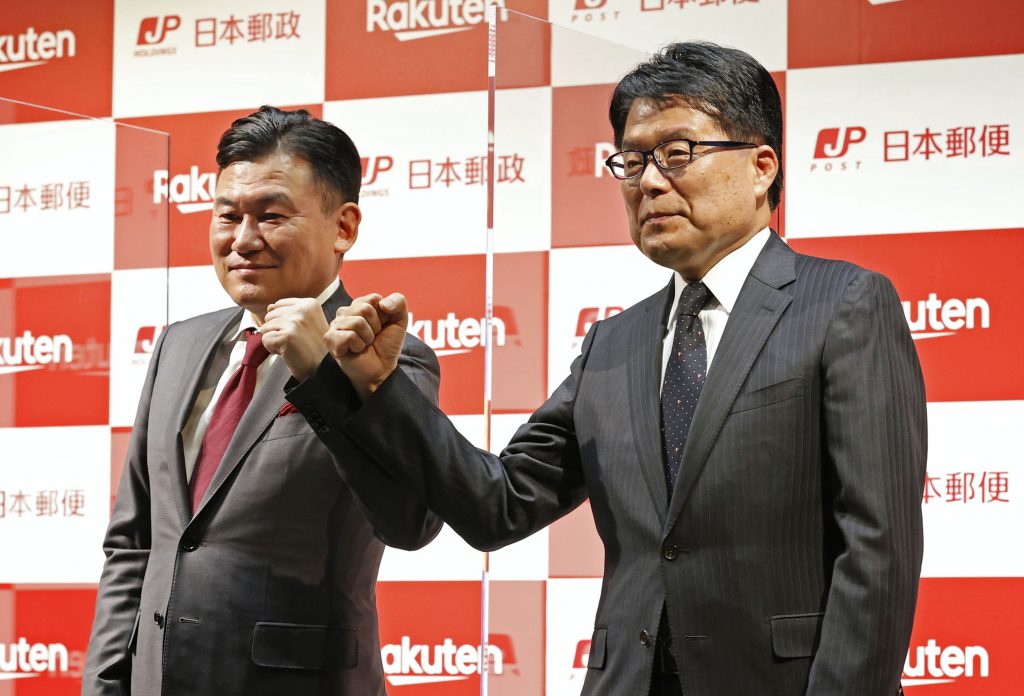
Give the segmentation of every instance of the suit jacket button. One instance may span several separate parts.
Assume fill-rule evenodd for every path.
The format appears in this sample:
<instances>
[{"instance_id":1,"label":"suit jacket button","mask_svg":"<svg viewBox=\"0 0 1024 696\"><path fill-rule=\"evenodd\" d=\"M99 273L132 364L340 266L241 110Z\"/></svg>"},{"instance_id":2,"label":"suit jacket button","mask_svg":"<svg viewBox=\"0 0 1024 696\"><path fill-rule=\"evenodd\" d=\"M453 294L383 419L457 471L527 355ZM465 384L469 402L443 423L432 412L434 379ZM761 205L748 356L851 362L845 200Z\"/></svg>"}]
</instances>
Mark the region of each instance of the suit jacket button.
<instances>
[{"instance_id":1,"label":"suit jacket button","mask_svg":"<svg viewBox=\"0 0 1024 696\"><path fill-rule=\"evenodd\" d=\"M163 628L164 623L164 619L162 615L159 611L155 611L153 615L153 619L155 624L161 628Z\"/></svg>"},{"instance_id":2,"label":"suit jacket button","mask_svg":"<svg viewBox=\"0 0 1024 696\"><path fill-rule=\"evenodd\" d=\"M640 644L646 647L650 646L652 642L652 638L650 634L647 630L642 630L640 633Z\"/></svg>"},{"instance_id":3,"label":"suit jacket button","mask_svg":"<svg viewBox=\"0 0 1024 696\"><path fill-rule=\"evenodd\" d=\"M679 551L678 547L674 544L667 544L663 550L663 558L668 561L672 561L676 559L679 555Z\"/></svg>"},{"instance_id":4,"label":"suit jacket button","mask_svg":"<svg viewBox=\"0 0 1024 696\"><path fill-rule=\"evenodd\" d=\"M187 552L191 552L195 550L199 547L199 544L194 537L186 536L181 541L181 549Z\"/></svg>"}]
</instances>

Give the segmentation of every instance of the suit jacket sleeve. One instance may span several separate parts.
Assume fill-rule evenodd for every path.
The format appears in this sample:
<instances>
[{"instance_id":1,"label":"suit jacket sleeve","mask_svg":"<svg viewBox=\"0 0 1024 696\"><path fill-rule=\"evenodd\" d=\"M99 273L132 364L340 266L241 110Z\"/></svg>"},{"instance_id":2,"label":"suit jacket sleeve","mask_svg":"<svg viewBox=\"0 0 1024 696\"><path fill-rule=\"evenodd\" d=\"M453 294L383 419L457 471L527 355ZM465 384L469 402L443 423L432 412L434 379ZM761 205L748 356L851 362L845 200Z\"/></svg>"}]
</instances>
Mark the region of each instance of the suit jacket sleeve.
<instances>
[{"instance_id":1,"label":"suit jacket sleeve","mask_svg":"<svg viewBox=\"0 0 1024 696\"><path fill-rule=\"evenodd\" d=\"M925 392L919 363L894 287L881 275L866 272L852 281L828 330L823 353L823 417L826 476L826 501L830 500L842 550L835 560L818 650L811 668L807 694L896 694L913 623L923 548L921 501L927 450Z\"/></svg>"},{"instance_id":2,"label":"suit jacket sleeve","mask_svg":"<svg viewBox=\"0 0 1024 696\"><path fill-rule=\"evenodd\" d=\"M95 615L82 682L82 696L117 696L130 693L131 652L137 626L142 586L151 547L150 489L147 462L147 446L150 404L166 331L157 341L145 380L115 503L103 544L106 558L99 585Z\"/></svg>"},{"instance_id":3,"label":"suit jacket sleeve","mask_svg":"<svg viewBox=\"0 0 1024 696\"><path fill-rule=\"evenodd\" d=\"M506 449L497 456L473 446L435 405L427 400L406 375L396 370L366 402L353 408L337 409L328 400L309 405L330 420L330 429L343 431L382 470L415 491L421 499L471 545L482 550L492 550L529 536L575 508L586 498L578 445L573 425L573 408L595 327L584 342L582 355L574 362L570 375L518 431ZM349 466L346 473L353 479L375 474L369 466Z\"/></svg>"},{"instance_id":4,"label":"suit jacket sleeve","mask_svg":"<svg viewBox=\"0 0 1024 696\"><path fill-rule=\"evenodd\" d=\"M379 538L385 543L396 548L411 550L423 547L437 535L442 525L440 518L428 510L416 493L372 463L344 432L328 425L333 413L349 413L361 403L353 388L332 357L326 356L313 376L300 383L290 382L286 387L286 398L302 412L327 448L342 478L355 494ZM440 376L438 362L433 352L423 342L408 340L399 359L400 371L413 386L417 396L432 405L437 405Z\"/></svg>"}]
</instances>

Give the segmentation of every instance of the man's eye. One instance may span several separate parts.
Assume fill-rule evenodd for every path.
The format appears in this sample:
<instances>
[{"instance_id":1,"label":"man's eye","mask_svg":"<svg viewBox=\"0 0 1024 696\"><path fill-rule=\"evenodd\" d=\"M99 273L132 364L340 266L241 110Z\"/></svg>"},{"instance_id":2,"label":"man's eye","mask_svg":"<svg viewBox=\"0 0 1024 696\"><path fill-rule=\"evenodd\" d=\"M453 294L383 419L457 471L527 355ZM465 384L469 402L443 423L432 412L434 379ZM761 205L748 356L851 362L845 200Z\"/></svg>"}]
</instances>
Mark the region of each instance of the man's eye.
<instances>
[{"instance_id":1,"label":"man's eye","mask_svg":"<svg viewBox=\"0 0 1024 696\"><path fill-rule=\"evenodd\" d=\"M219 217L222 222L229 223L236 223L240 221L240 217L233 213L222 213Z\"/></svg>"},{"instance_id":2,"label":"man's eye","mask_svg":"<svg viewBox=\"0 0 1024 696\"><path fill-rule=\"evenodd\" d=\"M283 219L284 217L283 215L275 213L265 213L259 217L260 221L275 221Z\"/></svg>"}]
</instances>

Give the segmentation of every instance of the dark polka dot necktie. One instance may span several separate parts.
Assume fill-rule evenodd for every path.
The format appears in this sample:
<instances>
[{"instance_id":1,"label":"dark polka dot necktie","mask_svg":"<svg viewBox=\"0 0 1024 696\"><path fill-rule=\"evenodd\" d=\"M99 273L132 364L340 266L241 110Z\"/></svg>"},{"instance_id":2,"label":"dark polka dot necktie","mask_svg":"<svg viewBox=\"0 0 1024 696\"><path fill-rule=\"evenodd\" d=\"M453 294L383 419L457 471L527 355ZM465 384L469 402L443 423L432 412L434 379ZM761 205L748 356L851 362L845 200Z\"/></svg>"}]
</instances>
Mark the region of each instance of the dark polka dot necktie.
<instances>
[{"instance_id":1,"label":"dark polka dot necktie","mask_svg":"<svg viewBox=\"0 0 1024 696\"><path fill-rule=\"evenodd\" d=\"M671 354L667 364L661 398L664 457L670 497L679 474L681 462L688 434L707 371L706 341L699 313L711 299L711 293L701 281L684 286L680 299Z\"/></svg>"}]
</instances>

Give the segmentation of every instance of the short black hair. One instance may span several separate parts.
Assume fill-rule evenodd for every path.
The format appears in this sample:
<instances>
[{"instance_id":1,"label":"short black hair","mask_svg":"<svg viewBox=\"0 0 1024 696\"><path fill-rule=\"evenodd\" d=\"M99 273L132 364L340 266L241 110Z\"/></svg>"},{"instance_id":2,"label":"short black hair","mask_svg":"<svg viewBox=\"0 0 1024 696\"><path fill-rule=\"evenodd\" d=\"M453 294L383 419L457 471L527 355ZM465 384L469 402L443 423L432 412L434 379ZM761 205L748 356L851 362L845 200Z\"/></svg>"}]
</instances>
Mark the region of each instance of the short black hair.
<instances>
[{"instance_id":1,"label":"short black hair","mask_svg":"<svg viewBox=\"0 0 1024 696\"><path fill-rule=\"evenodd\" d=\"M307 110L285 111L275 107L264 105L256 112L234 121L221 137L217 149L216 161L221 171L232 163L243 161L257 161L279 150L301 157L309 163L323 200L323 210L329 211L346 202L358 203L362 174L361 160L355 145L348 135L335 125L312 116Z\"/></svg>"},{"instance_id":2,"label":"short black hair","mask_svg":"<svg viewBox=\"0 0 1024 696\"><path fill-rule=\"evenodd\" d=\"M628 114L634 101L644 98L666 103L681 102L712 117L730 138L736 140L749 140L769 145L779 158L779 169L768 193L769 206L773 211L778 205L783 185L782 152L783 129L781 99L776 85L771 75L758 61L743 51L707 42L678 42L668 45L650 59L638 65L619 82L612 96L609 113L616 146L620 148Z\"/></svg>"}]
</instances>

